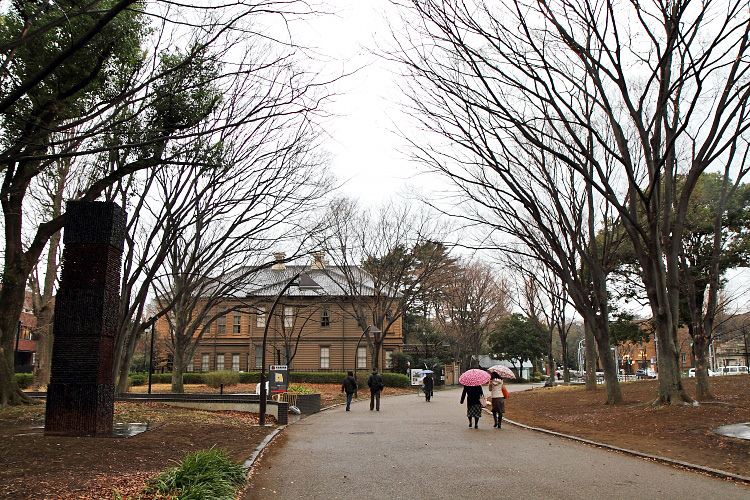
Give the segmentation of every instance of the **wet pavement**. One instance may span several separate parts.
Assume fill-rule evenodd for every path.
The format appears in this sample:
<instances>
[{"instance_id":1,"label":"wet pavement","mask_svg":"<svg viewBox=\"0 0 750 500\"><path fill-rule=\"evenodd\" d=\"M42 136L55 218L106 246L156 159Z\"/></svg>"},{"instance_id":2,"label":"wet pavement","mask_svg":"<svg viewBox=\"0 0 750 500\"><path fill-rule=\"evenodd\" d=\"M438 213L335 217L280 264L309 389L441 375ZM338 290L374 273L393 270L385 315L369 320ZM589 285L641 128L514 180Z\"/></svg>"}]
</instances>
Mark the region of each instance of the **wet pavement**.
<instances>
[{"instance_id":1,"label":"wet pavement","mask_svg":"<svg viewBox=\"0 0 750 500\"><path fill-rule=\"evenodd\" d=\"M557 500L589 498L624 499L672 499L699 498L750 499L750 486L720 479L654 462L519 428L506 424L500 429L492 428L492 416L484 415L477 429L469 429L465 406L459 404L461 389L436 392L432 402L410 395L383 398L380 412L370 411L368 401L355 403L349 413L342 406L304 418L282 430L256 463L244 500L254 500L303 498L307 500L419 498L458 499L477 496L492 498L553 498Z\"/></svg>"}]
</instances>

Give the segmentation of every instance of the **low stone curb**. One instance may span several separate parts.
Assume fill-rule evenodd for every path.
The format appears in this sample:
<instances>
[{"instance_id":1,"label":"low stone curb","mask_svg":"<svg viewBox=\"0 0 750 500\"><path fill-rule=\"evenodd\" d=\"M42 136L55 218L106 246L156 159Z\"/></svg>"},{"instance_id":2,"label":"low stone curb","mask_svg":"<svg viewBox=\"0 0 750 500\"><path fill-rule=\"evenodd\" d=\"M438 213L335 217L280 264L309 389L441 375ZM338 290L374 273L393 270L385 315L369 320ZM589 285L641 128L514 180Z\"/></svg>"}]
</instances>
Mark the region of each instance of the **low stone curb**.
<instances>
[{"instance_id":1,"label":"low stone curb","mask_svg":"<svg viewBox=\"0 0 750 500\"><path fill-rule=\"evenodd\" d=\"M750 485L750 477L743 476L712 468L697 465L681 461L626 449L573 436L541 428L532 427L510 420L504 418L503 421L524 429L551 435L608 450L622 453L641 458L658 462L707 474L712 476L744 483Z\"/></svg>"},{"instance_id":2,"label":"low stone curb","mask_svg":"<svg viewBox=\"0 0 750 500\"><path fill-rule=\"evenodd\" d=\"M251 455L242 465L242 466L247 472L248 479L251 474L253 465L264 450L271 442L286 426L287 425L277 427L274 431L267 435L264 439L256 448Z\"/></svg>"}]
</instances>

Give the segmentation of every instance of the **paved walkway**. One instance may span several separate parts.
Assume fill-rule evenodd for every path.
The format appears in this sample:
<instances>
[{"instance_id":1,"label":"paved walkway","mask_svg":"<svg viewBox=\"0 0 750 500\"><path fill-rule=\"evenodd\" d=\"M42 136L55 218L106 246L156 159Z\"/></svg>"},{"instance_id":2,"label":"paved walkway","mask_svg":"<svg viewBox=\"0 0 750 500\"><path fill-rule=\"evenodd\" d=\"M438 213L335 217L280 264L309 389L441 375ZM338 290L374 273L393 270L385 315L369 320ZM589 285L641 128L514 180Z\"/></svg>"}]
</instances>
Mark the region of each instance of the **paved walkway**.
<instances>
[{"instance_id":1,"label":"paved walkway","mask_svg":"<svg viewBox=\"0 0 750 500\"><path fill-rule=\"evenodd\" d=\"M479 429L469 429L464 406L459 405L460 388L437 393L430 404L414 395L383 398L380 412L369 411L369 402L354 403L351 412L345 412L343 406L308 417L286 428L257 462L244 500L288 499L301 498L308 500L346 499L460 499L481 496L488 498L621 499L672 499L699 498L750 499L750 486L735 483L507 425L500 429L492 428L492 417L486 415L480 420Z\"/></svg>"}]
</instances>

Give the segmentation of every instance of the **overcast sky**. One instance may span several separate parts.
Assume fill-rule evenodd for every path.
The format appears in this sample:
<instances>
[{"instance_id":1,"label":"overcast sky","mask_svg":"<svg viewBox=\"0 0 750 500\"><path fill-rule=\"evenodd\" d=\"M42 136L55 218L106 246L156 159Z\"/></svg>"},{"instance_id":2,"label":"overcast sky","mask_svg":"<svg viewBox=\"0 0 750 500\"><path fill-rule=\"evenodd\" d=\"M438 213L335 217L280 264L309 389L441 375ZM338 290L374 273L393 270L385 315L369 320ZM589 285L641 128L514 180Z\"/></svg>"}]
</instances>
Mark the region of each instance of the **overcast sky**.
<instances>
[{"instance_id":1,"label":"overcast sky","mask_svg":"<svg viewBox=\"0 0 750 500\"><path fill-rule=\"evenodd\" d=\"M329 10L335 14L319 16L309 21L304 41L319 48L322 55L329 59L328 70L334 73L357 72L345 78L335 87L339 95L333 109L338 116L326 122L325 127L328 136L325 147L331 156L331 166L338 179L345 183L342 192L367 204L376 203L394 192L402 192L405 185L415 183L414 177L419 169L416 165L406 160L399 150L401 142L393 132L394 121L399 122L399 112L394 99L398 92L393 68L373 54L379 40L387 39L388 35L382 9L390 8L389 2L382 0L327 0Z\"/></svg>"}]
</instances>

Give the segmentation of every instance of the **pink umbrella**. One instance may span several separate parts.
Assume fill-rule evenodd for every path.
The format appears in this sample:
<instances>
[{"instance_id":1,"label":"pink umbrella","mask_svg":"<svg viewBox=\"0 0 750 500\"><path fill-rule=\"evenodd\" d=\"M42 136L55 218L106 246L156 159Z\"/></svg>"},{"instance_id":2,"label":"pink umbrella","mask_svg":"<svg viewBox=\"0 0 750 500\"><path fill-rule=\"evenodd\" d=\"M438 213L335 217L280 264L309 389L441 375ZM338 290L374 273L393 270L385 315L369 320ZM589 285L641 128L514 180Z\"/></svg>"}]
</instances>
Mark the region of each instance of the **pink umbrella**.
<instances>
[{"instance_id":1,"label":"pink umbrella","mask_svg":"<svg viewBox=\"0 0 750 500\"><path fill-rule=\"evenodd\" d=\"M489 373L483 370L477 369L470 369L463 373L459 378L459 383L465 386L480 386L489 382L491 377Z\"/></svg>"},{"instance_id":2,"label":"pink umbrella","mask_svg":"<svg viewBox=\"0 0 750 500\"><path fill-rule=\"evenodd\" d=\"M488 371L497 373L503 378L515 379L516 377L512 370L506 366L497 364L493 366L488 369Z\"/></svg>"}]
</instances>

